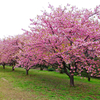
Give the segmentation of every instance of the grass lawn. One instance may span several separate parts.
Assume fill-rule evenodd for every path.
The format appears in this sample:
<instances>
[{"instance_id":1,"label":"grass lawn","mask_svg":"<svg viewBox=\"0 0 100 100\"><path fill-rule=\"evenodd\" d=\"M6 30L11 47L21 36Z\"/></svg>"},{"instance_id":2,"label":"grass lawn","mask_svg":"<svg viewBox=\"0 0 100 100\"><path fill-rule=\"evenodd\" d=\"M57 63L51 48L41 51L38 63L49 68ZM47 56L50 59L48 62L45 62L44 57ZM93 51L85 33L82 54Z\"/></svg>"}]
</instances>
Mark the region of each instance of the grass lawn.
<instances>
[{"instance_id":1,"label":"grass lawn","mask_svg":"<svg viewBox=\"0 0 100 100\"><path fill-rule=\"evenodd\" d=\"M11 71L11 67L6 66L6 70L5 68L4 70L2 66L0 66L0 100L100 100L100 79L91 79L90 83L89 81L88 83L87 78L85 79L83 78L82 80L80 77L76 76L74 77L75 81L75 87L70 87L69 82L69 77L65 74L60 74L56 72L41 71L39 70L33 69L29 70L29 74L27 77L25 74L25 69L21 68L15 68L15 71L13 72Z\"/></svg>"}]
</instances>

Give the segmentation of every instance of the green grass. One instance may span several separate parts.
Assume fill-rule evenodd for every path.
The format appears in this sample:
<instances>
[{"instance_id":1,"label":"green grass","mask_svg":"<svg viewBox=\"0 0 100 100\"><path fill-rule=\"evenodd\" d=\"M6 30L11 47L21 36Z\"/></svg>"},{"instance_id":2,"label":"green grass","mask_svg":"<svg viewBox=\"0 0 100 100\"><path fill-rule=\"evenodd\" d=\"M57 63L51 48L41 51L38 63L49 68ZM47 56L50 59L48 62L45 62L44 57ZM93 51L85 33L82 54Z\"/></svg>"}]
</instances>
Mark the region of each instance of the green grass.
<instances>
[{"instance_id":1,"label":"green grass","mask_svg":"<svg viewBox=\"0 0 100 100\"><path fill-rule=\"evenodd\" d=\"M6 67L6 69L3 69L1 65L0 68L0 100L100 100L100 80L98 79L91 79L90 83L89 81L88 83L87 78L85 79L83 78L82 80L80 77L76 76L74 77L75 81L75 87L70 87L69 82L69 77L65 74L60 74L56 72L41 71L39 70L33 69L29 70L29 74L27 77L25 74L25 69L21 68L16 68L14 72L11 71L11 67Z\"/></svg>"}]
</instances>

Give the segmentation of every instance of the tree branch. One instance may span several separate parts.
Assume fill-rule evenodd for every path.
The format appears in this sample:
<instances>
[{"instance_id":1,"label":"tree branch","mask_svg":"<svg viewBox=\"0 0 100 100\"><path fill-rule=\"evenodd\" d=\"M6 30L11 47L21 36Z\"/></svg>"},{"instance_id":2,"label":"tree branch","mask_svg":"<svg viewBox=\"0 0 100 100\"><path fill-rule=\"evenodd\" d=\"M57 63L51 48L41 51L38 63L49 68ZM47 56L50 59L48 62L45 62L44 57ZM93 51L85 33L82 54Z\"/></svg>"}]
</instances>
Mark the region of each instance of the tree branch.
<instances>
[{"instance_id":1,"label":"tree branch","mask_svg":"<svg viewBox=\"0 0 100 100\"><path fill-rule=\"evenodd\" d=\"M62 63L64 68L64 72L70 77L70 72L69 74L66 68L67 67L65 62L63 61Z\"/></svg>"}]
</instances>

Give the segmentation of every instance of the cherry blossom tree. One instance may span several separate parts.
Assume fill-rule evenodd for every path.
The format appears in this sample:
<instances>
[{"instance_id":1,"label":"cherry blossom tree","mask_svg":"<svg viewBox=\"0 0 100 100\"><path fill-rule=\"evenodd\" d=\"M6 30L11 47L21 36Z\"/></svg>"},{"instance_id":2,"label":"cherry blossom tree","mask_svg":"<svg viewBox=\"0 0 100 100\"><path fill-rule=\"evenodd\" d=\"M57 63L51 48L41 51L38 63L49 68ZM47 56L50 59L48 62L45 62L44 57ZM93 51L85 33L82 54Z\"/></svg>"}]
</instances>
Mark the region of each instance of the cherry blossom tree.
<instances>
[{"instance_id":1,"label":"cherry blossom tree","mask_svg":"<svg viewBox=\"0 0 100 100\"><path fill-rule=\"evenodd\" d=\"M17 58L16 54L18 53L19 49L19 39L15 37L10 37L8 38L7 38L1 41L0 44L0 48L1 46L0 51L0 62L3 66L3 69L5 69L5 65L11 65L12 67L12 71L14 71L14 67L17 62L16 60Z\"/></svg>"},{"instance_id":2,"label":"cherry blossom tree","mask_svg":"<svg viewBox=\"0 0 100 100\"><path fill-rule=\"evenodd\" d=\"M34 46L36 42L37 40L38 42L38 37L39 35L38 34L34 34L34 37L33 34L28 34L27 36L26 32L24 35L23 33L23 38L20 39L23 41L23 46L21 47L20 48L19 52L17 54L18 57L16 66L14 67L19 67L20 66L26 69L26 75L28 75L29 68L30 70L33 66L35 69L37 65L44 65L43 60L42 62L43 57L39 56L41 55L42 52L43 54L43 51L37 52L37 48L34 48Z\"/></svg>"},{"instance_id":3,"label":"cherry blossom tree","mask_svg":"<svg viewBox=\"0 0 100 100\"><path fill-rule=\"evenodd\" d=\"M70 86L74 86L74 72L78 72L80 76L82 72L85 71L88 75L88 80L90 80L90 77L93 76L100 77L100 21L99 23L100 15L100 6L98 6L93 10L84 9L80 10L77 8L72 6L72 7L68 5L67 6L63 8L60 6L57 8L52 7L54 6L48 5L51 10L50 14L49 12L43 11L43 15L37 16L37 20L31 19L30 31L24 30L26 32L22 35L18 36L14 38L9 38L2 41L0 41L0 47L1 45L0 52L0 63L3 64L12 64L16 66L14 67L18 67L20 66L26 69L26 73L28 76L28 72L31 67L38 65L52 65L57 64L59 69L60 68L65 70L63 71L69 76L70 80Z\"/></svg>"},{"instance_id":4,"label":"cherry blossom tree","mask_svg":"<svg viewBox=\"0 0 100 100\"><path fill-rule=\"evenodd\" d=\"M99 8L100 6L97 6L94 10L94 11L86 9L80 10L79 10L75 7L70 7L69 5L65 8L60 7L56 8L55 8L50 5L49 4L49 8L51 8L51 13L48 13L45 11L44 10L43 15L38 16L36 21L35 22L32 18L31 21L32 21L31 25L34 25L30 27L31 32L30 32L26 31L26 34L30 34L31 33L31 38L33 38L34 42L30 43L29 43L34 50L33 55L36 55L36 57L33 57L36 64L52 64L56 63L60 65L57 67L59 67L63 68L65 72L70 78L70 86L74 86L74 73L76 70L79 74L80 73L85 69L89 76L95 76L100 77L100 60L99 62L100 54L100 25L99 20L97 20L100 18L99 13L100 15ZM92 17L97 16L98 19L96 19ZM98 60L95 60L95 58L98 58Z\"/></svg>"}]
</instances>

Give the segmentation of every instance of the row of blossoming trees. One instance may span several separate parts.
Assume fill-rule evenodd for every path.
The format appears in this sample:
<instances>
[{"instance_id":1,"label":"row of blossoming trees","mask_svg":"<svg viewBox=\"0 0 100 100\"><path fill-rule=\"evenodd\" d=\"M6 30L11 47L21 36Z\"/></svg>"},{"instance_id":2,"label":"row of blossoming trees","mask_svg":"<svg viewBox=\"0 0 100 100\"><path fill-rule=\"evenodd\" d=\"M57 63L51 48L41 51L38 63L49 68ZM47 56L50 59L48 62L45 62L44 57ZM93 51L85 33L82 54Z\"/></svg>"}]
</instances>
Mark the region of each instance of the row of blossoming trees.
<instances>
[{"instance_id":1,"label":"row of blossoming trees","mask_svg":"<svg viewBox=\"0 0 100 100\"><path fill-rule=\"evenodd\" d=\"M59 6L58 8L54 8L53 6L49 5L49 7L51 10L50 14L45 11L44 10L43 15L37 16L37 19L29 19L31 20L30 31L24 30L26 32L22 35L19 35L14 37L10 37L0 41L0 62L3 66L4 69L6 64L7 66L7 64L12 66L13 71L15 67L19 67L20 66L26 69L26 74L28 74L29 69L37 65L47 65L45 66L56 64L58 65L58 68L60 68L64 69L64 72L69 76L70 80L70 86L74 86L74 72L78 72L80 76L82 71L84 71L88 73L88 77L93 76L100 77L100 23L99 21L100 17L99 13L100 14L99 10L100 6L97 6L94 10L94 11L86 9L84 9L80 10L75 7L68 5L67 6L63 8Z\"/></svg>"}]
</instances>

